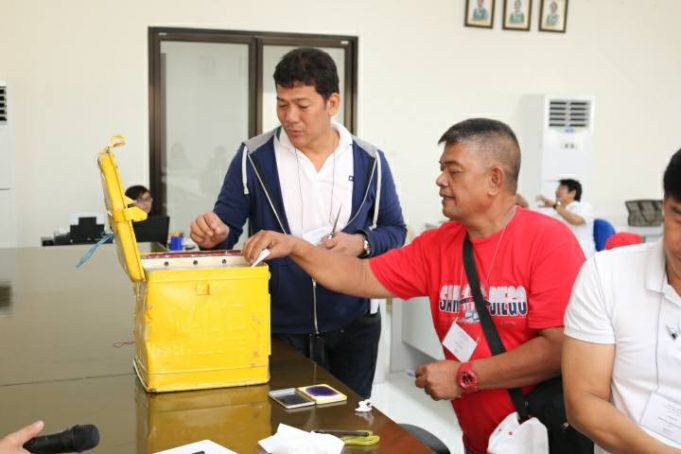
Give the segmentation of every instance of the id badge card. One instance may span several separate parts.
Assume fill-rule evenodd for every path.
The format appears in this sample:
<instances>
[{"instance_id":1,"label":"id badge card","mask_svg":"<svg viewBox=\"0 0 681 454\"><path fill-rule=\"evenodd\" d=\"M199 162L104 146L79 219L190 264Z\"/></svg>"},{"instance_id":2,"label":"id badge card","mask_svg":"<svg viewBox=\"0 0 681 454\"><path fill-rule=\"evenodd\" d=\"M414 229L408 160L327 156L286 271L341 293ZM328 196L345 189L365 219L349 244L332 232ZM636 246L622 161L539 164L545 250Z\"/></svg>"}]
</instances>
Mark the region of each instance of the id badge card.
<instances>
[{"instance_id":1,"label":"id badge card","mask_svg":"<svg viewBox=\"0 0 681 454\"><path fill-rule=\"evenodd\" d=\"M442 342L444 347L448 350L461 362L467 362L469 361L477 346L477 340L474 339L455 321L450 328Z\"/></svg>"},{"instance_id":2,"label":"id badge card","mask_svg":"<svg viewBox=\"0 0 681 454\"><path fill-rule=\"evenodd\" d=\"M681 447L681 404L673 401L655 392L651 394L640 422L641 426L651 431L663 436Z\"/></svg>"}]
</instances>

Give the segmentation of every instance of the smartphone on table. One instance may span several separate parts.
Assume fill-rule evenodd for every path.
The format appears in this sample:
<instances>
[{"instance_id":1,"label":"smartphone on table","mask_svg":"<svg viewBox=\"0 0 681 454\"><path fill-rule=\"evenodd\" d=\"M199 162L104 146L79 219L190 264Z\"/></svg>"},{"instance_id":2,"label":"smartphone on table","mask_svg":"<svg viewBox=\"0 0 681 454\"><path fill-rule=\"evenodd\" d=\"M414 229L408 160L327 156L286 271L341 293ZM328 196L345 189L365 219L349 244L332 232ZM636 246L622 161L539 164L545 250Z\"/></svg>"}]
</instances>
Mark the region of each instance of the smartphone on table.
<instances>
[{"instance_id":1,"label":"smartphone on table","mask_svg":"<svg viewBox=\"0 0 681 454\"><path fill-rule=\"evenodd\" d=\"M273 390L268 393L268 396L287 409L295 409L315 405L315 401L302 394L298 389L294 388L285 388L287 389Z\"/></svg>"}]
</instances>

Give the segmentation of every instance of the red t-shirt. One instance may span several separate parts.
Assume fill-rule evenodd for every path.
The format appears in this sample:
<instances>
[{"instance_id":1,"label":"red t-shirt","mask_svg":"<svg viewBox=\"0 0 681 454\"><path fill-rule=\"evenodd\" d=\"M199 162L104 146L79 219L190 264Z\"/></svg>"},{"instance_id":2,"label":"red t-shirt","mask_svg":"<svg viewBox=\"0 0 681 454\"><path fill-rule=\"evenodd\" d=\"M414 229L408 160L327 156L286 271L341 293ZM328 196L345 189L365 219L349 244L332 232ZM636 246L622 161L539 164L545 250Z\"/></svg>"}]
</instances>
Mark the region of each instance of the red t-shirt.
<instances>
[{"instance_id":1,"label":"red t-shirt","mask_svg":"<svg viewBox=\"0 0 681 454\"><path fill-rule=\"evenodd\" d=\"M585 258L579 243L566 225L548 216L518 207L517 212L505 229L483 239L472 239L475 260L484 297L506 350L511 350L537 336L540 329L562 326L564 314L576 276ZM403 299L421 296L429 296L435 328L441 342L455 321L474 339L480 339L470 360L489 357L490 351L479 321L463 264L463 243L466 232L464 225L451 221L437 229L426 231L406 247L395 249L370 260L371 271L389 291ZM489 436L501 420L515 410L506 389L493 389L466 395L452 402L464 435L464 446L473 453L486 453ZM443 347L446 358L458 360L450 351Z\"/></svg>"}]
</instances>

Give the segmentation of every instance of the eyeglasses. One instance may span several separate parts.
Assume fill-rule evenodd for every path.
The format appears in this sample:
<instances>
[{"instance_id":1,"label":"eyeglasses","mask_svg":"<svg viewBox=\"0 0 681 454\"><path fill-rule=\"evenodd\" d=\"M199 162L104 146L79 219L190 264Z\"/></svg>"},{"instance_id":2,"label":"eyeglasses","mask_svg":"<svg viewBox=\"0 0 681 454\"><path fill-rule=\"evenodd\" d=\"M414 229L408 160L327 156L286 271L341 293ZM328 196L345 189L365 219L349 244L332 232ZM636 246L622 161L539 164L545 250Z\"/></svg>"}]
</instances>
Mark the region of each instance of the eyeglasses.
<instances>
[{"instance_id":1,"label":"eyeglasses","mask_svg":"<svg viewBox=\"0 0 681 454\"><path fill-rule=\"evenodd\" d=\"M139 197L137 200L137 202L151 202L153 201L153 197L150 195L146 195Z\"/></svg>"}]
</instances>

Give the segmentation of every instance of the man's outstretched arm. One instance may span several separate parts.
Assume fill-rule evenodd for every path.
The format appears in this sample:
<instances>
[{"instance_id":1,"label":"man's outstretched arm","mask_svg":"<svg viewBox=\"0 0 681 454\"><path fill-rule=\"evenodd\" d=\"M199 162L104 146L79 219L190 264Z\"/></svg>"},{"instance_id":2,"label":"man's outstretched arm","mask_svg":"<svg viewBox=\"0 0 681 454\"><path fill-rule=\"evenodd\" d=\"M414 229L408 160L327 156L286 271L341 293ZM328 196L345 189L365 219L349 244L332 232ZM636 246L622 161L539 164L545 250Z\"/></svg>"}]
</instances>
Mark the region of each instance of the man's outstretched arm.
<instances>
[{"instance_id":1,"label":"man's outstretched arm","mask_svg":"<svg viewBox=\"0 0 681 454\"><path fill-rule=\"evenodd\" d=\"M269 259L289 256L314 279L320 284L329 289L338 292L366 298L383 298L393 296L378 280L372 272L367 260L363 260L350 256L336 253L314 246L306 241L296 237L271 231L261 231L247 240L243 248L243 255L249 263L253 263L262 250L267 248L270 252Z\"/></svg>"}]
</instances>

